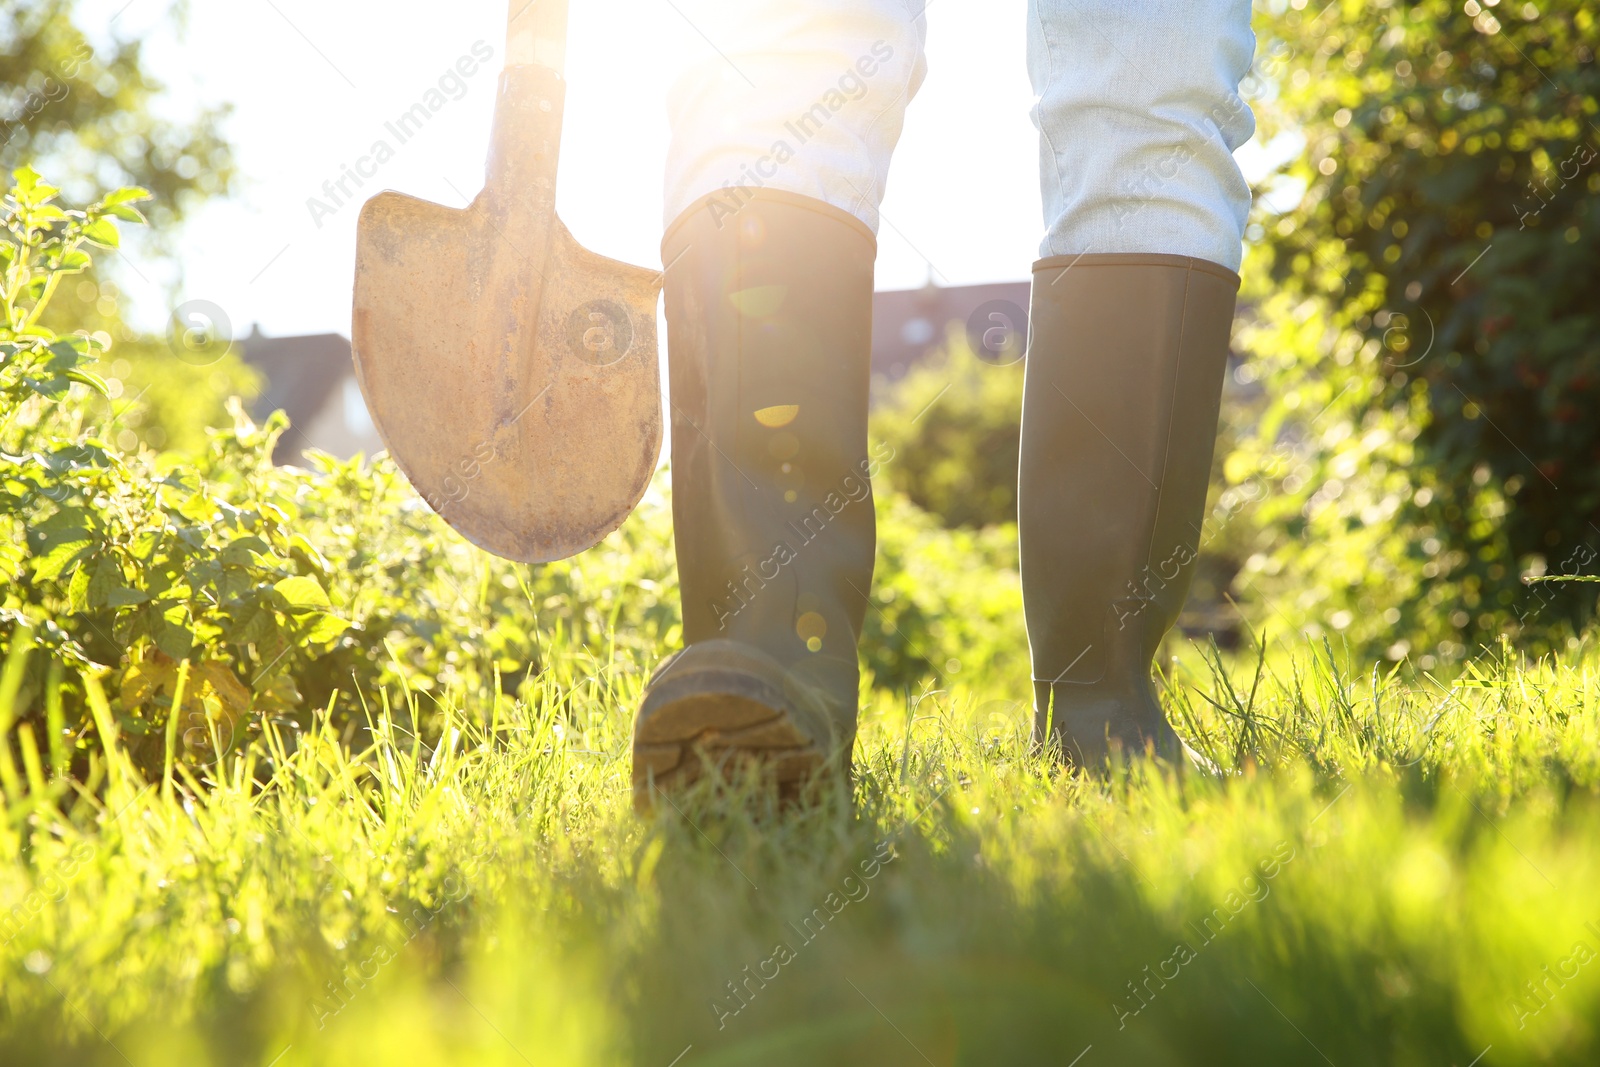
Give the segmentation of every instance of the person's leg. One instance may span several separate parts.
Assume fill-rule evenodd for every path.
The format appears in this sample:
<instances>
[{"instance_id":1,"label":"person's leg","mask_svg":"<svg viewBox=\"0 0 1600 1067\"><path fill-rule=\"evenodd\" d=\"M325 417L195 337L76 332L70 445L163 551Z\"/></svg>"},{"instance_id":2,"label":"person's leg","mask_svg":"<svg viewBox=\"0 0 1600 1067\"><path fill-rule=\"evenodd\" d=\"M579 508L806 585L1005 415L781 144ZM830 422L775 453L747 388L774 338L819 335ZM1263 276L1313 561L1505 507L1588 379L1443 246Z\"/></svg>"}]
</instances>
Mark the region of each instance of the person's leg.
<instances>
[{"instance_id":1,"label":"person's leg","mask_svg":"<svg viewBox=\"0 0 1600 1067\"><path fill-rule=\"evenodd\" d=\"M694 207L722 222L761 188L791 192L828 204L859 219L875 234L890 158L902 128L905 108L925 77L923 0L679 0L684 17L708 40L706 52L689 64L670 89L667 98L672 134L666 168L665 223L669 228Z\"/></svg>"},{"instance_id":2,"label":"person's leg","mask_svg":"<svg viewBox=\"0 0 1600 1067\"><path fill-rule=\"evenodd\" d=\"M1029 0L1028 68L1037 99L1032 118L1040 132L1041 187L1046 226L1040 257L1105 253L1147 253L1191 256L1237 271L1251 194L1231 154L1254 134L1254 116L1237 91L1254 58L1249 0Z\"/></svg>"},{"instance_id":3,"label":"person's leg","mask_svg":"<svg viewBox=\"0 0 1600 1067\"><path fill-rule=\"evenodd\" d=\"M1254 54L1248 0L1029 0L1029 67L1036 92L1046 233L1034 274L1019 480L1019 528L1025 608L1033 663L1036 738L1057 740L1067 757L1086 764L1100 763L1113 748L1177 756L1180 748L1151 686L1150 668L1158 643L1182 609L1198 549L1250 193L1230 154L1254 132L1253 118L1237 92Z\"/></svg>"},{"instance_id":4,"label":"person's leg","mask_svg":"<svg viewBox=\"0 0 1600 1067\"><path fill-rule=\"evenodd\" d=\"M866 425L877 207L906 104L922 78L922 26L902 0L833 0L802 4L767 2L686 5L686 12L721 53L695 65L669 95L674 130L667 177L668 230L663 242L670 379L674 524L686 648L653 676L634 729L635 800L647 804L652 786L671 789L699 775L704 759L762 759L785 787L822 767L830 752L848 761L855 728L859 682L856 649L872 572L875 534Z\"/></svg>"}]
</instances>

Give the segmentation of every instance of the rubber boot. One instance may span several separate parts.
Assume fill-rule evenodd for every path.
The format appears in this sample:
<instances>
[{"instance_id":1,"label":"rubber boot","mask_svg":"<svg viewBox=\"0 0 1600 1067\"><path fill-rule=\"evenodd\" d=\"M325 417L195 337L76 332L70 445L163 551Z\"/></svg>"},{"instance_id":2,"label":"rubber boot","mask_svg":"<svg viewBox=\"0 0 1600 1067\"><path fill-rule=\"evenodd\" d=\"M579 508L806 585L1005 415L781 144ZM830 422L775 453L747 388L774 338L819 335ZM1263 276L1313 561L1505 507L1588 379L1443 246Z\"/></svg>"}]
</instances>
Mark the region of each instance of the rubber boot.
<instances>
[{"instance_id":1,"label":"rubber boot","mask_svg":"<svg viewBox=\"0 0 1600 1067\"><path fill-rule=\"evenodd\" d=\"M1146 752L1178 763L1184 750L1160 708L1150 671L1161 638L1177 620L1191 581L1198 550L1239 278L1231 270L1203 260L1171 255L1088 254L1044 259L1034 265L1030 342L1026 359L1019 481L1020 563L1035 692L1035 741L1058 740L1063 758L1089 768L1103 766L1118 749L1124 758Z\"/></svg>"},{"instance_id":2,"label":"rubber boot","mask_svg":"<svg viewBox=\"0 0 1600 1067\"><path fill-rule=\"evenodd\" d=\"M673 509L685 648L662 665L650 682L635 725L633 777L636 805L647 808L655 787L671 792L711 768L758 761L788 794L817 771L848 771L859 703L858 645L876 550L867 422L875 237L857 218L800 195L762 190L735 213L721 196L690 208L668 231L663 243L669 348Z\"/></svg>"}]
</instances>

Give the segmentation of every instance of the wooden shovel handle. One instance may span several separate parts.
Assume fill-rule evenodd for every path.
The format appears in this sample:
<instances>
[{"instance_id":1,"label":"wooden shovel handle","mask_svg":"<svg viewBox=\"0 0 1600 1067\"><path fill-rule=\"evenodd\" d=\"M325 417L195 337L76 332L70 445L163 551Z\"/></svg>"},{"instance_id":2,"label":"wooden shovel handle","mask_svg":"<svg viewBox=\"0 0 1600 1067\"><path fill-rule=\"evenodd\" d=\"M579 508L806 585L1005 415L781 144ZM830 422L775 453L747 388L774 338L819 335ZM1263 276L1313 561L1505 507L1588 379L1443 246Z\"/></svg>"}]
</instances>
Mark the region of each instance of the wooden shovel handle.
<instances>
[{"instance_id":1,"label":"wooden shovel handle","mask_svg":"<svg viewBox=\"0 0 1600 1067\"><path fill-rule=\"evenodd\" d=\"M506 66L542 66L560 73L564 70L566 44L568 0L508 0Z\"/></svg>"}]
</instances>

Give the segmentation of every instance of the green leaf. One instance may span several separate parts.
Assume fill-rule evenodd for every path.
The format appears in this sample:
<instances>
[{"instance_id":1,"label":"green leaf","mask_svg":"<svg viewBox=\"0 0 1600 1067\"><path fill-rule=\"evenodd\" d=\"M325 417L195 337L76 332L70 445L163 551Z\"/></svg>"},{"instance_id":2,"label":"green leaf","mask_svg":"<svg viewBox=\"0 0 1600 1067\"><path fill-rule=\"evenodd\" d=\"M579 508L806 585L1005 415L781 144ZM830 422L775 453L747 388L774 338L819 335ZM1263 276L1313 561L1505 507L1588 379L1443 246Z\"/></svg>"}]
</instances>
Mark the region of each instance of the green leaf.
<instances>
[{"instance_id":1,"label":"green leaf","mask_svg":"<svg viewBox=\"0 0 1600 1067\"><path fill-rule=\"evenodd\" d=\"M153 639L160 650L174 659L185 659L193 649L193 635L186 625L187 611L183 604L173 604L163 609L158 601L150 607L149 612Z\"/></svg>"},{"instance_id":2,"label":"green leaf","mask_svg":"<svg viewBox=\"0 0 1600 1067\"><path fill-rule=\"evenodd\" d=\"M202 526L176 526L173 531L178 541L189 548L198 551L204 550L207 546L207 529Z\"/></svg>"},{"instance_id":3,"label":"green leaf","mask_svg":"<svg viewBox=\"0 0 1600 1067\"><path fill-rule=\"evenodd\" d=\"M105 196L100 202L100 206L109 207L127 204L152 199L153 195L150 191L141 187L132 186L118 188Z\"/></svg>"},{"instance_id":4,"label":"green leaf","mask_svg":"<svg viewBox=\"0 0 1600 1067\"><path fill-rule=\"evenodd\" d=\"M91 569L92 573L88 589L88 602L90 607L122 607L140 603L150 598L147 593L127 588L122 570L113 555L107 553L99 556Z\"/></svg>"},{"instance_id":5,"label":"green leaf","mask_svg":"<svg viewBox=\"0 0 1600 1067\"><path fill-rule=\"evenodd\" d=\"M150 723L137 717L124 715L119 717L118 722L120 731L127 734L139 736L146 736L152 732Z\"/></svg>"},{"instance_id":6,"label":"green leaf","mask_svg":"<svg viewBox=\"0 0 1600 1067\"><path fill-rule=\"evenodd\" d=\"M291 613L298 614L313 612L331 612L332 605L326 593L316 580L303 576L295 576L283 579L274 584L273 588Z\"/></svg>"},{"instance_id":7,"label":"green leaf","mask_svg":"<svg viewBox=\"0 0 1600 1067\"><path fill-rule=\"evenodd\" d=\"M310 541L301 534L296 533L290 536L290 547L291 555L297 560L317 571L318 573L326 575L329 570L329 563Z\"/></svg>"},{"instance_id":8,"label":"green leaf","mask_svg":"<svg viewBox=\"0 0 1600 1067\"><path fill-rule=\"evenodd\" d=\"M70 580L67 589L69 612L73 614L81 614L89 608L89 593L91 584L90 567L85 564L77 567Z\"/></svg>"},{"instance_id":9,"label":"green leaf","mask_svg":"<svg viewBox=\"0 0 1600 1067\"><path fill-rule=\"evenodd\" d=\"M84 370L75 369L65 373L67 378L87 385L92 389L110 400L110 392L108 384L99 376Z\"/></svg>"},{"instance_id":10,"label":"green leaf","mask_svg":"<svg viewBox=\"0 0 1600 1067\"><path fill-rule=\"evenodd\" d=\"M179 515L196 523L210 525L216 517L217 502L200 491L191 494L180 503L177 509Z\"/></svg>"},{"instance_id":11,"label":"green leaf","mask_svg":"<svg viewBox=\"0 0 1600 1067\"><path fill-rule=\"evenodd\" d=\"M94 542L90 540L86 533L82 538L64 540L54 545L35 561L34 573L36 581L50 581L55 580L70 567L78 563L92 549Z\"/></svg>"},{"instance_id":12,"label":"green leaf","mask_svg":"<svg viewBox=\"0 0 1600 1067\"><path fill-rule=\"evenodd\" d=\"M136 209L128 206L116 205L118 206L110 206L105 209L106 214L111 215L129 222L144 224L148 221L144 215Z\"/></svg>"},{"instance_id":13,"label":"green leaf","mask_svg":"<svg viewBox=\"0 0 1600 1067\"><path fill-rule=\"evenodd\" d=\"M350 627L350 623L343 619L331 614L318 615L304 638L308 643L317 644L322 644L334 639Z\"/></svg>"},{"instance_id":14,"label":"green leaf","mask_svg":"<svg viewBox=\"0 0 1600 1067\"><path fill-rule=\"evenodd\" d=\"M246 536L234 540L224 546L218 554L219 561L224 567L247 568L261 561L260 555L270 552L270 547L265 540L256 536Z\"/></svg>"},{"instance_id":15,"label":"green leaf","mask_svg":"<svg viewBox=\"0 0 1600 1067\"><path fill-rule=\"evenodd\" d=\"M108 215L132 222L143 223L147 221L144 215L130 204L153 198L148 190L136 187L125 187L112 192L88 209L87 214L92 218Z\"/></svg>"},{"instance_id":16,"label":"green leaf","mask_svg":"<svg viewBox=\"0 0 1600 1067\"><path fill-rule=\"evenodd\" d=\"M175 470L160 478L154 479L155 484L192 493L197 492L200 482L198 476L191 471L185 470Z\"/></svg>"},{"instance_id":17,"label":"green leaf","mask_svg":"<svg viewBox=\"0 0 1600 1067\"><path fill-rule=\"evenodd\" d=\"M193 622L193 635L197 644L208 645L222 635L222 628L212 622L208 622L203 618L195 618Z\"/></svg>"},{"instance_id":18,"label":"green leaf","mask_svg":"<svg viewBox=\"0 0 1600 1067\"><path fill-rule=\"evenodd\" d=\"M81 231L85 239L95 244L111 248L116 248L120 246L120 236L115 222L108 218L96 218L84 224Z\"/></svg>"},{"instance_id":19,"label":"green leaf","mask_svg":"<svg viewBox=\"0 0 1600 1067\"><path fill-rule=\"evenodd\" d=\"M58 397L70 387L70 382L66 377L58 375L52 375L45 378L35 378L31 376L24 376L21 380L21 384L36 394L51 399Z\"/></svg>"},{"instance_id":20,"label":"green leaf","mask_svg":"<svg viewBox=\"0 0 1600 1067\"><path fill-rule=\"evenodd\" d=\"M51 355L44 365L50 370L64 372L76 367L85 359L79 338L55 341L47 346Z\"/></svg>"},{"instance_id":21,"label":"green leaf","mask_svg":"<svg viewBox=\"0 0 1600 1067\"><path fill-rule=\"evenodd\" d=\"M6 541L0 543L0 583L8 583L14 580L21 563L25 557L25 551L22 545L15 542Z\"/></svg>"},{"instance_id":22,"label":"green leaf","mask_svg":"<svg viewBox=\"0 0 1600 1067\"><path fill-rule=\"evenodd\" d=\"M96 470L102 470L111 466L110 458L104 449L97 444L77 443L53 451L40 457L47 469L54 473L81 473ZM79 516L78 524L86 524L90 519L91 513L84 509L74 509L73 513Z\"/></svg>"},{"instance_id":23,"label":"green leaf","mask_svg":"<svg viewBox=\"0 0 1600 1067\"><path fill-rule=\"evenodd\" d=\"M159 529L147 529L137 533L127 548L134 557L144 560L149 560L162 542L164 531Z\"/></svg>"},{"instance_id":24,"label":"green leaf","mask_svg":"<svg viewBox=\"0 0 1600 1067\"><path fill-rule=\"evenodd\" d=\"M227 639L237 644L261 643L278 632L279 628L277 617L273 611L262 605L254 605L243 613L236 615L234 624L226 634Z\"/></svg>"},{"instance_id":25,"label":"green leaf","mask_svg":"<svg viewBox=\"0 0 1600 1067\"><path fill-rule=\"evenodd\" d=\"M48 542L52 545L62 540L75 539L80 536L87 537L96 524L95 516L88 508L80 506L63 506L47 518L33 525L31 532L41 542Z\"/></svg>"},{"instance_id":26,"label":"green leaf","mask_svg":"<svg viewBox=\"0 0 1600 1067\"><path fill-rule=\"evenodd\" d=\"M140 590L128 588L115 588L106 593L104 601L106 606L116 608L136 605L147 602L149 598L149 594Z\"/></svg>"}]
</instances>

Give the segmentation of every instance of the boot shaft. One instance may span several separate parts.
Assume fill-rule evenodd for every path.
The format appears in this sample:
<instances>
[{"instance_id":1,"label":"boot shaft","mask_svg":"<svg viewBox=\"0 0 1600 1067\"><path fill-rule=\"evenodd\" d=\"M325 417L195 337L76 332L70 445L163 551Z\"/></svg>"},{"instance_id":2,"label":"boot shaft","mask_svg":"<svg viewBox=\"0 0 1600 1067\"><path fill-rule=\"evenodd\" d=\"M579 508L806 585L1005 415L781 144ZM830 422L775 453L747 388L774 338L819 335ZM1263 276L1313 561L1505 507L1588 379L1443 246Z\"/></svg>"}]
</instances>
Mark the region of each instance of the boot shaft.
<instances>
[{"instance_id":1,"label":"boot shaft","mask_svg":"<svg viewBox=\"0 0 1600 1067\"><path fill-rule=\"evenodd\" d=\"M1150 664L1160 640L1176 621L1186 596L1203 535L1202 524L1238 279L1232 272L1206 261L1177 256L1108 254L1046 259L1035 265L1029 352L1026 360L1019 483L1019 529L1022 579L1039 714L1061 720L1063 705L1092 706L1090 728L1132 728L1134 734L1166 729L1150 686Z\"/></svg>"},{"instance_id":2,"label":"boot shaft","mask_svg":"<svg viewBox=\"0 0 1600 1067\"><path fill-rule=\"evenodd\" d=\"M735 213L716 200L691 209L670 229L663 244L672 418L673 510L686 644L728 638L761 649L793 672L832 693L853 724L857 672L856 645L864 619L875 547L875 526L866 431L875 240L855 218L806 197L762 191Z\"/></svg>"}]
</instances>

